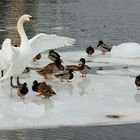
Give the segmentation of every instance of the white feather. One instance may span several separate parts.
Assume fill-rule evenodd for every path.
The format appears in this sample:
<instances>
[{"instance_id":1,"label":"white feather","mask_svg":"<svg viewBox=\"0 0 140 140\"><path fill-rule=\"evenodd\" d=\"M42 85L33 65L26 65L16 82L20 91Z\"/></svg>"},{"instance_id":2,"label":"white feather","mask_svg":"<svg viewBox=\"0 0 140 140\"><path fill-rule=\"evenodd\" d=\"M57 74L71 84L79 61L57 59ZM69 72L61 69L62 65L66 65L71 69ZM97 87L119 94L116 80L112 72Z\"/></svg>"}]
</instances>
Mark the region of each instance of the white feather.
<instances>
[{"instance_id":1,"label":"white feather","mask_svg":"<svg viewBox=\"0 0 140 140\"><path fill-rule=\"evenodd\" d=\"M43 34L45 33L41 33L37 35L36 36L29 40L32 50L32 55L31 59L32 58L37 55L37 54L46 50L58 48L67 46L71 46L75 43L75 39L70 38L66 37L58 36L54 34L55 35Z\"/></svg>"},{"instance_id":2,"label":"white feather","mask_svg":"<svg viewBox=\"0 0 140 140\"><path fill-rule=\"evenodd\" d=\"M0 51L0 59L1 57L0 65L0 69L6 69L9 65L15 56L17 56L18 52L18 49L11 45L11 40L9 39L5 39L2 45L2 47Z\"/></svg>"}]
</instances>

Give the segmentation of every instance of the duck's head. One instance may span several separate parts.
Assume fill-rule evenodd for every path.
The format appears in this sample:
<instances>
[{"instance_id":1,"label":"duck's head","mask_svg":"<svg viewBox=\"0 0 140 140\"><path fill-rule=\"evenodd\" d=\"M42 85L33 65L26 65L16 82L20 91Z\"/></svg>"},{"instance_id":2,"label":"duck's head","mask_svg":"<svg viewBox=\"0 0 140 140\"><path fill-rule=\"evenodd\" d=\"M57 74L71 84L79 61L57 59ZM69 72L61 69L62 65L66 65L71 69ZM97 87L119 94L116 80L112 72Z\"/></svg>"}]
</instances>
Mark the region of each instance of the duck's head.
<instances>
[{"instance_id":1,"label":"duck's head","mask_svg":"<svg viewBox=\"0 0 140 140\"><path fill-rule=\"evenodd\" d=\"M27 87L27 83L25 81L23 84L24 87Z\"/></svg>"},{"instance_id":2,"label":"duck's head","mask_svg":"<svg viewBox=\"0 0 140 140\"><path fill-rule=\"evenodd\" d=\"M34 86L36 84L38 84L38 82L39 81L35 80L33 82Z\"/></svg>"},{"instance_id":3,"label":"duck's head","mask_svg":"<svg viewBox=\"0 0 140 140\"><path fill-rule=\"evenodd\" d=\"M55 51L54 50L50 50L49 53L50 55L50 53L54 53Z\"/></svg>"},{"instance_id":4,"label":"duck's head","mask_svg":"<svg viewBox=\"0 0 140 140\"><path fill-rule=\"evenodd\" d=\"M99 40L98 44L103 44L103 41L101 40Z\"/></svg>"},{"instance_id":5,"label":"duck's head","mask_svg":"<svg viewBox=\"0 0 140 140\"><path fill-rule=\"evenodd\" d=\"M80 61L79 65L80 64L85 64L86 62L84 58L81 58Z\"/></svg>"}]
</instances>

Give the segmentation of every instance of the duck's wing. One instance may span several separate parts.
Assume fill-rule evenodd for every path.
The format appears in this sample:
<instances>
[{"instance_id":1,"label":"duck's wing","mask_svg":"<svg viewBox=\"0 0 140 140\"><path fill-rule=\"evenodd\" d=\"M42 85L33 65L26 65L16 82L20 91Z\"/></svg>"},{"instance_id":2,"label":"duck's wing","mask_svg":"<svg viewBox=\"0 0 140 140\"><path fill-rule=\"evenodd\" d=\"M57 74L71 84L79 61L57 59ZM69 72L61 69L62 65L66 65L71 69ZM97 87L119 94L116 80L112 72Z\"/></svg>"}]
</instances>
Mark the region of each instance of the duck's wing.
<instances>
[{"instance_id":1,"label":"duck's wing","mask_svg":"<svg viewBox=\"0 0 140 140\"><path fill-rule=\"evenodd\" d=\"M50 49L53 49L67 46L71 46L75 43L75 39L70 38L66 37L58 36L54 34L55 35L50 35L42 33L39 34L35 36L31 39L29 40L32 50L32 57L33 57L39 53Z\"/></svg>"},{"instance_id":2,"label":"duck's wing","mask_svg":"<svg viewBox=\"0 0 140 140\"><path fill-rule=\"evenodd\" d=\"M64 71L57 73L53 76L57 77L55 78L59 77L69 74L69 71L65 70L67 71Z\"/></svg>"},{"instance_id":3,"label":"duck's wing","mask_svg":"<svg viewBox=\"0 0 140 140\"><path fill-rule=\"evenodd\" d=\"M103 48L108 50L109 52L111 49L108 45L104 44L103 44L100 46L103 47Z\"/></svg>"}]
</instances>

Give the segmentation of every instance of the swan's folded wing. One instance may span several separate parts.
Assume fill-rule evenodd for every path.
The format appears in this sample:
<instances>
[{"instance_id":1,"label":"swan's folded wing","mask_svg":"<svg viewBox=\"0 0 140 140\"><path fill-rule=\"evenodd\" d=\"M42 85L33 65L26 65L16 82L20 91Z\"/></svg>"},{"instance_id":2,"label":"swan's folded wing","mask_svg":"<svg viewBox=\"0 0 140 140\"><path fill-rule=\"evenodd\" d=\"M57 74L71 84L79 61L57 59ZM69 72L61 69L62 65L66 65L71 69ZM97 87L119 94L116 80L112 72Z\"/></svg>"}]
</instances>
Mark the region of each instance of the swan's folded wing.
<instances>
[{"instance_id":1,"label":"swan's folded wing","mask_svg":"<svg viewBox=\"0 0 140 140\"><path fill-rule=\"evenodd\" d=\"M67 37L58 36L54 34L55 35L50 35L42 33L41 33L37 35L36 36L29 40L31 45L32 51L32 56L33 54L32 58L33 57L39 53L44 51L46 50L58 48L67 46L71 46L75 43L75 39L74 39Z\"/></svg>"}]
</instances>

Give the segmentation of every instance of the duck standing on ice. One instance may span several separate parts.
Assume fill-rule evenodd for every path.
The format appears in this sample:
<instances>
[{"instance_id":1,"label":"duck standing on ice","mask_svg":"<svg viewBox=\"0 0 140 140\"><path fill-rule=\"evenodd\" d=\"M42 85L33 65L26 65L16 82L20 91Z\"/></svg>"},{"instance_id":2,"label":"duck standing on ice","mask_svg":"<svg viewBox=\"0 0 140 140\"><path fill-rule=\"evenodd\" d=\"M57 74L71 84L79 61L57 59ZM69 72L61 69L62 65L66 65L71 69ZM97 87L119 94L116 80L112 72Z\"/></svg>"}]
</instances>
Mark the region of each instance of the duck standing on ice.
<instances>
[{"instance_id":1,"label":"duck standing on ice","mask_svg":"<svg viewBox=\"0 0 140 140\"><path fill-rule=\"evenodd\" d=\"M81 77L86 77L89 72L91 69L89 66L85 65L86 62L84 58L82 58L81 57L80 62L78 66L78 71L82 74Z\"/></svg>"},{"instance_id":2,"label":"duck standing on ice","mask_svg":"<svg viewBox=\"0 0 140 140\"><path fill-rule=\"evenodd\" d=\"M59 73L55 74L55 77L60 79L62 83L63 82L64 82L65 79L67 82L72 82L69 80L73 79L74 75L73 73L73 69L68 69L70 70L65 70Z\"/></svg>"},{"instance_id":3,"label":"duck standing on ice","mask_svg":"<svg viewBox=\"0 0 140 140\"><path fill-rule=\"evenodd\" d=\"M100 40L97 45L97 47L102 53L103 54L107 53L105 52L110 52L111 50L111 49L108 45L104 44L105 43L101 40Z\"/></svg>"},{"instance_id":4,"label":"duck standing on ice","mask_svg":"<svg viewBox=\"0 0 140 140\"><path fill-rule=\"evenodd\" d=\"M92 46L88 46L90 47L87 47L86 52L88 55L88 56L92 56L94 53L94 48Z\"/></svg>"},{"instance_id":5,"label":"duck standing on ice","mask_svg":"<svg viewBox=\"0 0 140 140\"><path fill-rule=\"evenodd\" d=\"M56 95L56 94L52 88L52 86L50 85L48 85L44 82L39 82L36 80L35 80L32 85L32 90L38 93L36 96L44 96L46 98L52 97L52 96Z\"/></svg>"},{"instance_id":6,"label":"duck standing on ice","mask_svg":"<svg viewBox=\"0 0 140 140\"><path fill-rule=\"evenodd\" d=\"M25 99L25 95L29 92L28 91L27 83L23 83L23 84L19 86L19 88L17 94L21 99Z\"/></svg>"}]
</instances>

